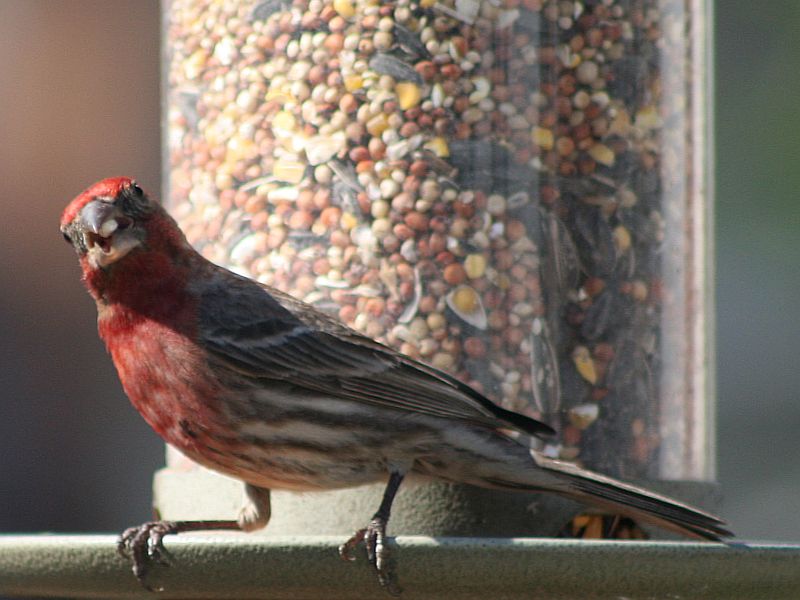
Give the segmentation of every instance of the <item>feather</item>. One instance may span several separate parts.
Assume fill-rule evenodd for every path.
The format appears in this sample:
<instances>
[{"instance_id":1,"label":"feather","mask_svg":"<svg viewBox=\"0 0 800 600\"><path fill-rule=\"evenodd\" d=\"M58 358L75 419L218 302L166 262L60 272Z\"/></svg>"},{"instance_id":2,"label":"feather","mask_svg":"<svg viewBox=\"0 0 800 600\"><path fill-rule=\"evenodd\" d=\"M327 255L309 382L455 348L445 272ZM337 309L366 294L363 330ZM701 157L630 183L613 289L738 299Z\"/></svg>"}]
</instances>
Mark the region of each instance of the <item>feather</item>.
<instances>
[{"instance_id":1,"label":"feather","mask_svg":"<svg viewBox=\"0 0 800 600\"><path fill-rule=\"evenodd\" d=\"M215 270L212 286L207 284L199 292L199 336L201 342L222 366L250 377L256 385L264 385L267 380L280 380L309 391L325 392L332 398L344 398L401 411L410 411L436 417L459 419L487 427L512 429L538 436L548 436L555 433L550 427L533 419L503 409L473 389L454 378L397 352L358 333L297 299L224 270Z\"/></svg>"}]
</instances>

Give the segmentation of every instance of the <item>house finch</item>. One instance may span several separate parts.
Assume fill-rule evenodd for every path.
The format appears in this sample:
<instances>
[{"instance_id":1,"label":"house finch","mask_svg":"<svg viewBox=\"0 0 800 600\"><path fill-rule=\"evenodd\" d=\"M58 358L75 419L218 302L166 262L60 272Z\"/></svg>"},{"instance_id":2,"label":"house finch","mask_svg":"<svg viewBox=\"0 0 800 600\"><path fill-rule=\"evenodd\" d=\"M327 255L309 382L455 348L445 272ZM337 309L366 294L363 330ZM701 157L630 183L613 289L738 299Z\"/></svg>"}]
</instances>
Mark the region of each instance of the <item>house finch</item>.
<instances>
[{"instance_id":1,"label":"house finch","mask_svg":"<svg viewBox=\"0 0 800 600\"><path fill-rule=\"evenodd\" d=\"M387 565L385 534L393 499L405 475L412 474L496 489L550 492L647 521L690 536L714 540L729 535L719 518L654 493L540 454L506 435L510 429L540 438L554 434L550 426L500 407L457 379L373 341L293 297L212 264L191 247L173 219L128 177L101 180L76 197L63 212L60 231L78 253L85 285L97 304L99 333L113 359L126 394L156 433L196 462L244 482L247 500L237 521L203 521L151 522L124 532L119 547L132 557L134 573L142 580L149 559L158 559L165 534L204 529L257 529L269 520L269 489L320 490L350 487L388 479L383 500L370 522L339 549L345 558L362 541L382 584L392 592L398 591Z\"/></svg>"}]
</instances>

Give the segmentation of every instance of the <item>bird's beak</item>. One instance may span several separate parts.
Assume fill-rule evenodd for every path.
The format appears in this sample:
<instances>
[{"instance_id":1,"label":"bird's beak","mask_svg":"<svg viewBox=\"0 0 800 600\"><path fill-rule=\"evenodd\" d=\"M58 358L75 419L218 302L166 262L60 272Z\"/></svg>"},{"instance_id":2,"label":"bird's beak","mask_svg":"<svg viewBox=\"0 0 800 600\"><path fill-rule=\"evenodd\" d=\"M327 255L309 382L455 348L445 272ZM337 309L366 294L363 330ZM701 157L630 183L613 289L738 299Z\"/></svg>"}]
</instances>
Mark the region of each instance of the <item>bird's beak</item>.
<instances>
[{"instance_id":1,"label":"bird's beak","mask_svg":"<svg viewBox=\"0 0 800 600\"><path fill-rule=\"evenodd\" d=\"M129 227L132 222L114 203L98 199L86 204L81 210L76 220L77 230L82 237L82 243L90 263L95 267L104 267L118 260L128 253L132 248L139 244L139 240L129 235L116 235Z\"/></svg>"},{"instance_id":2,"label":"bird's beak","mask_svg":"<svg viewBox=\"0 0 800 600\"><path fill-rule=\"evenodd\" d=\"M93 200L84 206L80 213L80 222L85 232L90 232L96 235L106 238L110 237L117 228L119 223L114 219L118 211L115 206L110 203L97 200Z\"/></svg>"},{"instance_id":3,"label":"bird's beak","mask_svg":"<svg viewBox=\"0 0 800 600\"><path fill-rule=\"evenodd\" d=\"M113 203L100 200L93 200L85 205L78 216L78 228L83 238L83 244L87 252L91 254L98 249L102 253L109 253L112 247L112 238L114 233L119 227L118 210Z\"/></svg>"}]
</instances>

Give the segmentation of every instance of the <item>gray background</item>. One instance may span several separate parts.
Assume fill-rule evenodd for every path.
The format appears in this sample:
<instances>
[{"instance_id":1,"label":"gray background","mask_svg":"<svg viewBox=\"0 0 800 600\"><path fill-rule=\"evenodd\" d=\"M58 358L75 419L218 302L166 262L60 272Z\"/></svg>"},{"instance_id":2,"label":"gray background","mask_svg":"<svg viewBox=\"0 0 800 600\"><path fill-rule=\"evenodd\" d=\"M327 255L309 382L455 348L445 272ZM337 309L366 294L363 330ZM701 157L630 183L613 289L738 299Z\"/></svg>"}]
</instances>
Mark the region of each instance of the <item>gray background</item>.
<instances>
[{"instance_id":1,"label":"gray background","mask_svg":"<svg viewBox=\"0 0 800 600\"><path fill-rule=\"evenodd\" d=\"M163 461L163 446L123 397L112 366L95 334L95 310L78 281L77 263L57 232L59 213L67 201L91 182L109 175L132 174L150 191L160 188L158 73L158 3L152 0L0 0L0 265L0 531L115 531L149 517L150 475ZM800 78L800 51L795 30L800 21L800 3L795 0L719 0L716 16L717 212L717 304L719 475L726 501L723 513L740 537L800 541L800 522L795 509L800 493L797 426L800 420L797 304L800 300L800 204L797 200Z\"/></svg>"}]
</instances>

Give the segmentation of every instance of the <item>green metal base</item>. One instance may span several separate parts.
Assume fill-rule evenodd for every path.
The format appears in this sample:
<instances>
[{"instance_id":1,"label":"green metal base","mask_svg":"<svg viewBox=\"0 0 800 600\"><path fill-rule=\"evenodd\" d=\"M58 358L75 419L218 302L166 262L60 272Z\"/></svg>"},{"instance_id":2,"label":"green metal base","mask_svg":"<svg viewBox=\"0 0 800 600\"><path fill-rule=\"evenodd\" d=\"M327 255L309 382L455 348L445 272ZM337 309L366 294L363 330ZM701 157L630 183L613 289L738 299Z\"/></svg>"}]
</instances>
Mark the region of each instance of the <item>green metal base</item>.
<instances>
[{"instance_id":1,"label":"green metal base","mask_svg":"<svg viewBox=\"0 0 800 600\"><path fill-rule=\"evenodd\" d=\"M730 545L687 542L621 542L510 538L451 538L399 537L391 543L405 600L445 598L562 600L683 598L733 600L773 599L800 599L800 546L753 544ZM154 567L148 582L164 590L156 595L139 587L125 561L116 555L114 536L0 536L0 596L121 599L126 598L191 599L231 598L242 599L269 598L274 600L385 598L362 555L353 565L343 562L336 553L341 537L265 537L222 533L203 535L183 535L167 538L171 567Z\"/></svg>"}]
</instances>

